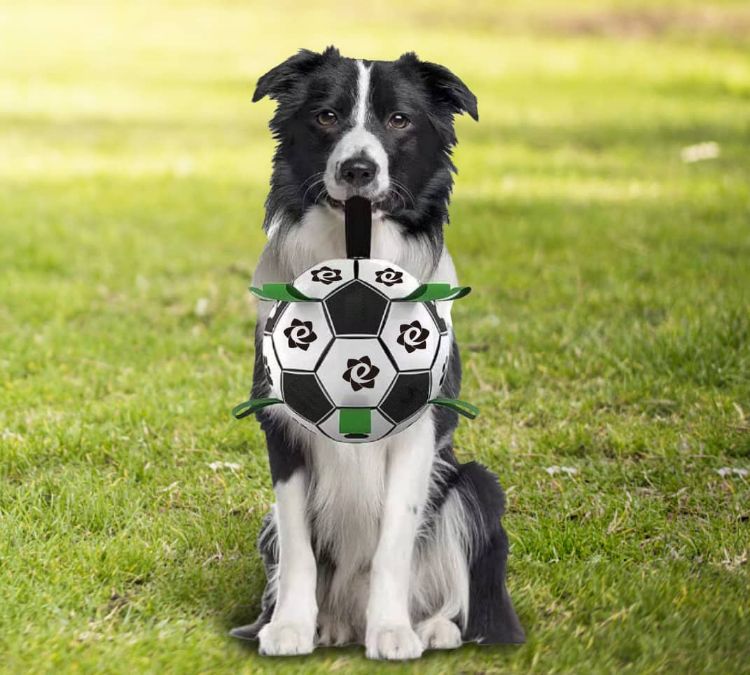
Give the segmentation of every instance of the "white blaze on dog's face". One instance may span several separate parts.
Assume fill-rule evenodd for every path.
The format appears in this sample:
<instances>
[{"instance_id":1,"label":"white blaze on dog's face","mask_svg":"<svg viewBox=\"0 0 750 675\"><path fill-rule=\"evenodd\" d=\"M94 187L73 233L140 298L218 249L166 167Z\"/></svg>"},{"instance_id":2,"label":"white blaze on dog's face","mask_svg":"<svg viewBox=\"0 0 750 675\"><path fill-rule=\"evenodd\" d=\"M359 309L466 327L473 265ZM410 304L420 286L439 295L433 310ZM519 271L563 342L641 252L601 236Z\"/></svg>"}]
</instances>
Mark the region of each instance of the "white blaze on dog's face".
<instances>
[{"instance_id":1,"label":"white blaze on dog's face","mask_svg":"<svg viewBox=\"0 0 750 675\"><path fill-rule=\"evenodd\" d=\"M351 128L337 142L327 161L324 179L328 195L334 200L342 202L354 195L363 196L375 202L385 197L390 186L388 167L388 156L379 138L367 129L367 121L371 117L370 104L370 67L359 60L357 64L357 81L356 98L350 117Z\"/></svg>"}]
</instances>

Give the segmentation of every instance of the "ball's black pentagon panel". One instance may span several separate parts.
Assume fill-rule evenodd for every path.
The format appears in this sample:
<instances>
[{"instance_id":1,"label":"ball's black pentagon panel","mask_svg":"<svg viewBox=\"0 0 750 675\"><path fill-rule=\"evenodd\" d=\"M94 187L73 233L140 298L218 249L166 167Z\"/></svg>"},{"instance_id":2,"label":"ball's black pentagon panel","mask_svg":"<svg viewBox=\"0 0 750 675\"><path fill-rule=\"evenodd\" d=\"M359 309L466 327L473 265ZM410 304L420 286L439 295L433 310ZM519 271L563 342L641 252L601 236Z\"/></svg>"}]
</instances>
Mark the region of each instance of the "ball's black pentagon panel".
<instances>
[{"instance_id":1,"label":"ball's black pentagon panel","mask_svg":"<svg viewBox=\"0 0 750 675\"><path fill-rule=\"evenodd\" d=\"M448 332L448 327L444 319L438 314L437 306L435 302L427 302L423 304L432 316L434 321L437 326L440 333L444 334Z\"/></svg>"},{"instance_id":2,"label":"ball's black pentagon panel","mask_svg":"<svg viewBox=\"0 0 750 675\"><path fill-rule=\"evenodd\" d=\"M331 294L324 302L332 325L337 335L362 335L375 336L379 333L389 302L385 297L361 281L355 280Z\"/></svg>"},{"instance_id":3,"label":"ball's black pentagon panel","mask_svg":"<svg viewBox=\"0 0 750 675\"><path fill-rule=\"evenodd\" d=\"M268 334L272 334L275 328L289 303L285 301L279 301L274 304L266 322L264 332Z\"/></svg>"},{"instance_id":4,"label":"ball's black pentagon panel","mask_svg":"<svg viewBox=\"0 0 750 675\"><path fill-rule=\"evenodd\" d=\"M316 424L331 411L333 407L319 383L314 373L298 373L282 371L282 392L285 403L298 414L312 423Z\"/></svg>"},{"instance_id":5,"label":"ball's black pentagon panel","mask_svg":"<svg viewBox=\"0 0 750 675\"><path fill-rule=\"evenodd\" d=\"M397 424L410 417L429 402L430 390L430 375L428 371L418 373L402 373L398 375L392 387L378 407L390 419Z\"/></svg>"}]
</instances>

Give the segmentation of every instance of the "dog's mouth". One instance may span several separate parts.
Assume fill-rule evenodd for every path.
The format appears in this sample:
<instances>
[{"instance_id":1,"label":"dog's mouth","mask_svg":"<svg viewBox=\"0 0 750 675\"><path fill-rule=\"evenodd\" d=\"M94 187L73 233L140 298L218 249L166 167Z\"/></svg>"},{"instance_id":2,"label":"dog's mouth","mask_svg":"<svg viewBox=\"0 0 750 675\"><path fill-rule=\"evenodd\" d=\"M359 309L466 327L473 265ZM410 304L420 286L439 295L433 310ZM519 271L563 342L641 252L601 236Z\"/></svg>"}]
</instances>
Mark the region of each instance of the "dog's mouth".
<instances>
[{"instance_id":1,"label":"dog's mouth","mask_svg":"<svg viewBox=\"0 0 750 675\"><path fill-rule=\"evenodd\" d=\"M379 212L387 212L389 209L387 197L380 200L371 202L372 213ZM344 212L345 206L343 201L332 198L330 195L326 194L325 201L330 207L337 211Z\"/></svg>"},{"instance_id":2,"label":"dog's mouth","mask_svg":"<svg viewBox=\"0 0 750 675\"><path fill-rule=\"evenodd\" d=\"M344 202L333 198L329 195L326 195L325 200L328 205L334 209L344 211Z\"/></svg>"}]
</instances>

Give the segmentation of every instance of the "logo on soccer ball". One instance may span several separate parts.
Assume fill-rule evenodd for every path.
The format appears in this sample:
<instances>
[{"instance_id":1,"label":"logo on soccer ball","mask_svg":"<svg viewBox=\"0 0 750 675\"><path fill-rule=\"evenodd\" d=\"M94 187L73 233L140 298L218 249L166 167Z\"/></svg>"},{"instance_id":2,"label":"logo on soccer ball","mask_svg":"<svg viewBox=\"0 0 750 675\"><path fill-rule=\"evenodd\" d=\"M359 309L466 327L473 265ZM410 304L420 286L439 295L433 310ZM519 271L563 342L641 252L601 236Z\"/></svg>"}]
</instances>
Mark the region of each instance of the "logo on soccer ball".
<instances>
[{"instance_id":1,"label":"logo on soccer ball","mask_svg":"<svg viewBox=\"0 0 750 675\"><path fill-rule=\"evenodd\" d=\"M429 335L429 331L421 325L419 321L416 320L408 324L400 324L400 333L397 339L397 343L403 345L408 353L411 353L418 349L426 349L427 339Z\"/></svg>"},{"instance_id":2,"label":"logo on soccer ball","mask_svg":"<svg viewBox=\"0 0 750 675\"><path fill-rule=\"evenodd\" d=\"M318 269L311 271L312 281L319 282L328 285L336 281L341 281L342 279L340 269L333 269L327 266L323 266Z\"/></svg>"},{"instance_id":3,"label":"logo on soccer ball","mask_svg":"<svg viewBox=\"0 0 750 675\"><path fill-rule=\"evenodd\" d=\"M391 268L387 268L375 272L376 282L389 287L398 284L403 283L403 272L395 270Z\"/></svg>"},{"instance_id":4,"label":"logo on soccer ball","mask_svg":"<svg viewBox=\"0 0 750 675\"><path fill-rule=\"evenodd\" d=\"M298 348L304 351L308 350L310 343L314 342L317 338L316 334L312 329L312 321L302 321L295 318L292 321L290 326L283 331L288 340L288 344L290 348Z\"/></svg>"},{"instance_id":5,"label":"logo on soccer ball","mask_svg":"<svg viewBox=\"0 0 750 675\"><path fill-rule=\"evenodd\" d=\"M380 371L378 367L372 364L369 356L364 356L358 359L348 359L347 364L347 369L343 375L343 379L350 383L353 390L358 391L364 388L373 389L375 378Z\"/></svg>"}]
</instances>

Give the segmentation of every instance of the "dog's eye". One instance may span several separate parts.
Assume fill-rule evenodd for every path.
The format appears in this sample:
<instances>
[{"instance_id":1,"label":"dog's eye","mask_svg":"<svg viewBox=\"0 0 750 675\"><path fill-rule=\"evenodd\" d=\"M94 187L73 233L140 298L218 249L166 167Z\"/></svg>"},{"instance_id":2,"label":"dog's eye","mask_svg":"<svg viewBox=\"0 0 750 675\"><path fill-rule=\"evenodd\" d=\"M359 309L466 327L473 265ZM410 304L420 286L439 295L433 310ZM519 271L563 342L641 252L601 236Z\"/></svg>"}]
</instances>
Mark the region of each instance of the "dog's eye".
<instances>
[{"instance_id":1,"label":"dog's eye","mask_svg":"<svg viewBox=\"0 0 750 675\"><path fill-rule=\"evenodd\" d=\"M388 121L388 126L392 128L399 129L403 129L409 126L411 123L410 119L403 113L395 113L391 115Z\"/></svg>"},{"instance_id":2,"label":"dog's eye","mask_svg":"<svg viewBox=\"0 0 750 675\"><path fill-rule=\"evenodd\" d=\"M337 121L337 116L333 111L329 110L325 110L320 112L316 115L316 119L317 123L321 126L328 127L333 126Z\"/></svg>"}]
</instances>

